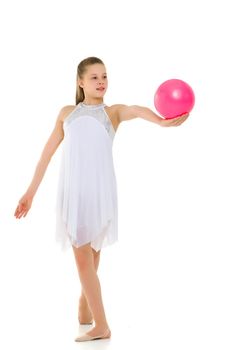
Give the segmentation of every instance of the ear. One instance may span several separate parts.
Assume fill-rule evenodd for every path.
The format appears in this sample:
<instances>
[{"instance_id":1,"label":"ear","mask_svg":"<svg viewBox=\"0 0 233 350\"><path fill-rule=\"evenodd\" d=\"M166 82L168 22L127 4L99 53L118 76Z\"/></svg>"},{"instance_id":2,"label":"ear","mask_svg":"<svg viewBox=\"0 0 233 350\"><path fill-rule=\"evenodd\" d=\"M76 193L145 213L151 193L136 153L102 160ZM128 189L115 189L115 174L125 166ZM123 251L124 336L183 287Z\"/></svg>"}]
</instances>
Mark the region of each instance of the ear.
<instances>
[{"instance_id":1,"label":"ear","mask_svg":"<svg viewBox=\"0 0 233 350\"><path fill-rule=\"evenodd\" d=\"M78 79L77 84L78 87L79 85L82 89L84 85L83 86L83 81L80 79Z\"/></svg>"}]
</instances>

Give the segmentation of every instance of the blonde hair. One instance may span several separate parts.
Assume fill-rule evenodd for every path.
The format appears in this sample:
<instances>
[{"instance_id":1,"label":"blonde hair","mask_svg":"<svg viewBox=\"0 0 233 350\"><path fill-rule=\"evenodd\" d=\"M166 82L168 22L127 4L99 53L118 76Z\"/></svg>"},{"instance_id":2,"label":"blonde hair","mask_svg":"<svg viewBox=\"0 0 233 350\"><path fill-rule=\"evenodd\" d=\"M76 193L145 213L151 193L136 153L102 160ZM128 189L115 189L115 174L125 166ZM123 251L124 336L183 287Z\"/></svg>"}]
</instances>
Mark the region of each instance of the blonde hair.
<instances>
[{"instance_id":1,"label":"blonde hair","mask_svg":"<svg viewBox=\"0 0 233 350\"><path fill-rule=\"evenodd\" d=\"M85 73L88 66L91 65L98 63L104 65L103 61L100 59L96 57L88 57L80 62L78 65L77 69L76 88L76 105L80 102L81 102L85 99L84 90L78 84L78 79L82 79L84 74Z\"/></svg>"}]
</instances>

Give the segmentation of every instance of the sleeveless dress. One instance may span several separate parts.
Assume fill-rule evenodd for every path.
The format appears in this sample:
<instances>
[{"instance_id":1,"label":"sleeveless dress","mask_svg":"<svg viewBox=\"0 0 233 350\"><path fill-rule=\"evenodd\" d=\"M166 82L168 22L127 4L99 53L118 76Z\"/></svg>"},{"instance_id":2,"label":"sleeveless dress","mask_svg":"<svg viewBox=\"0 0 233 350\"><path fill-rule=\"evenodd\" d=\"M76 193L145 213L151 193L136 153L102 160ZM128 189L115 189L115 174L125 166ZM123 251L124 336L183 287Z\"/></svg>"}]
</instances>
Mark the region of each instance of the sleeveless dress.
<instances>
[{"instance_id":1,"label":"sleeveless dress","mask_svg":"<svg viewBox=\"0 0 233 350\"><path fill-rule=\"evenodd\" d=\"M80 102L66 118L63 124L64 134L64 138L62 142L62 151L57 191L56 208L56 224L55 235L56 241L60 243L63 250L67 249L73 245L78 248L90 242L92 248L98 251L102 248L114 243L118 240L118 212L117 187L112 152L112 148L115 131L111 122L105 110L105 104L89 105Z\"/></svg>"}]
</instances>

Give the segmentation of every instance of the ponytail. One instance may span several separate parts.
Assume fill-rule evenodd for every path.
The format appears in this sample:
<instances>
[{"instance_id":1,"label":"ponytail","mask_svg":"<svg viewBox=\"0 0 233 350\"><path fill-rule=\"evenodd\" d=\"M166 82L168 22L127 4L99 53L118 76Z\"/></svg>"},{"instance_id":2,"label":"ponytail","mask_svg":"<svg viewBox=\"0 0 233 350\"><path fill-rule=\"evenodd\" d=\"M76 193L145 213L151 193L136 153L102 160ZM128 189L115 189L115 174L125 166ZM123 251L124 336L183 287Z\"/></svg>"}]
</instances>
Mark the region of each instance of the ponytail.
<instances>
[{"instance_id":1,"label":"ponytail","mask_svg":"<svg viewBox=\"0 0 233 350\"><path fill-rule=\"evenodd\" d=\"M77 82L76 91L76 105L84 100L85 96L84 93L83 88L81 88L78 84Z\"/></svg>"}]
</instances>

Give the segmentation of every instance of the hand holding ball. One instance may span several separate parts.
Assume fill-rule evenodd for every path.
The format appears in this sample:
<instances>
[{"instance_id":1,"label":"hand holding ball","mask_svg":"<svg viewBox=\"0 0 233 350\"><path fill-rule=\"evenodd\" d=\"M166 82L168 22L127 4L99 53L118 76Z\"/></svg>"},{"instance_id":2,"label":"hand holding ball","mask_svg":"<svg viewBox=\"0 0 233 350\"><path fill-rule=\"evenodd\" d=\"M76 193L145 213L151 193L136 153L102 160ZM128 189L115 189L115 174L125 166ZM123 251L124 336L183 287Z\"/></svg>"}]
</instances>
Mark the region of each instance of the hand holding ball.
<instances>
[{"instance_id":1,"label":"hand holding ball","mask_svg":"<svg viewBox=\"0 0 233 350\"><path fill-rule=\"evenodd\" d=\"M156 109L161 115L167 119L175 118L191 111L194 105L195 101L195 96L193 91L191 87L185 82L179 79L171 79L166 81L160 85L155 93L154 98L154 105Z\"/></svg>"}]
</instances>

